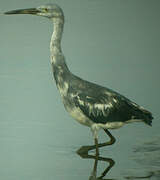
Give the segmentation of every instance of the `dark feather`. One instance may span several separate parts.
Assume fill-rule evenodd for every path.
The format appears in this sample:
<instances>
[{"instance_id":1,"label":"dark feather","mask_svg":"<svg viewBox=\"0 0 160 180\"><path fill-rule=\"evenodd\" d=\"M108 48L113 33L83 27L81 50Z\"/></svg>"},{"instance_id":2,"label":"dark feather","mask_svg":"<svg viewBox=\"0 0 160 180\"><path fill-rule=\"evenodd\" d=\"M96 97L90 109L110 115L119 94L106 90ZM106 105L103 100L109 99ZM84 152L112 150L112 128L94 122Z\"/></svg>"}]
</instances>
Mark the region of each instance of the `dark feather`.
<instances>
[{"instance_id":1,"label":"dark feather","mask_svg":"<svg viewBox=\"0 0 160 180\"><path fill-rule=\"evenodd\" d=\"M102 87L92 83L88 83L90 84L87 84L89 89L85 88L83 92L83 87L80 88L82 90L75 93L73 100L76 106L80 108L85 115L91 120L96 123L100 123L104 124L108 122L124 122L133 119L140 119L142 120L149 125L151 125L152 121L153 118L151 113L135 103L131 101L125 97L107 88ZM74 92L73 90L72 93Z\"/></svg>"}]
</instances>

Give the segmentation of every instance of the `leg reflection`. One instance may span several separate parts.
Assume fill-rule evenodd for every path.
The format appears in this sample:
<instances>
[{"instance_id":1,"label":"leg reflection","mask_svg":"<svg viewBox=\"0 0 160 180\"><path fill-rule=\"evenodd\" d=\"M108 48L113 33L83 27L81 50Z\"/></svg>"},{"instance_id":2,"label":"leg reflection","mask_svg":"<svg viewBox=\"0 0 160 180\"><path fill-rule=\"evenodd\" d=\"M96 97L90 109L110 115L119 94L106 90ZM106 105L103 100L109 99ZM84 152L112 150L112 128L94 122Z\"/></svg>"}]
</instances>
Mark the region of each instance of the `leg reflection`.
<instances>
[{"instance_id":1,"label":"leg reflection","mask_svg":"<svg viewBox=\"0 0 160 180\"><path fill-rule=\"evenodd\" d=\"M81 158L88 159L93 159L95 160L94 163L93 169L90 177L89 180L106 180L104 179L103 179L109 171L114 165L115 163L113 159L99 156L96 152L96 155L89 155L88 152L89 146L84 146L81 148L81 151L77 151L77 154L80 155ZM98 161L103 161L109 163L109 164L105 170L101 173L101 176L97 177L97 171ZM84 150L82 149L84 147Z\"/></svg>"},{"instance_id":2,"label":"leg reflection","mask_svg":"<svg viewBox=\"0 0 160 180\"><path fill-rule=\"evenodd\" d=\"M90 180L112 180L110 179L103 179L109 171L114 165L115 163L113 159L104 157L95 156L94 160L95 159L93 170L89 179ZM108 166L101 174L101 176L97 177L97 171L98 161L104 161L110 164Z\"/></svg>"}]
</instances>

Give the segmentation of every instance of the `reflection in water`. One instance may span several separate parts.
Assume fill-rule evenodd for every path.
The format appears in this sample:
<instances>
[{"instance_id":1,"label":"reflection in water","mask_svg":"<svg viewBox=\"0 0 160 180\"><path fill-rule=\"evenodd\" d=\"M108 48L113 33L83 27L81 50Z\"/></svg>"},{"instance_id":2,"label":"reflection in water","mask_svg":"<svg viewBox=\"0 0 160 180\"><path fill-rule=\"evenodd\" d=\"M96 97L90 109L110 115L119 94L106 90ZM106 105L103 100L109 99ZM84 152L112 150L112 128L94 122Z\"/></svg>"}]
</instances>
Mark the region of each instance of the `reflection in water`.
<instances>
[{"instance_id":1,"label":"reflection in water","mask_svg":"<svg viewBox=\"0 0 160 180\"><path fill-rule=\"evenodd\" d=\"M160 180L160 138L155 139L157 140L153 140L149 142L142 143L139 145L138 145L133 149L134 155L133 159L141 166L136 166L139 168L131 169L131 171L129 171L129 168L126 176L125 174L124 179L129 180ZM100 155L89 155L88 152L93 149L95 149L95 146L82 146L77 152L77 153L81 158L90 159L94 159L94 162L93 169L89 178L89 180L114 180L112 179L103 179L114 165L115 163L113 159L99 156ZM101 176L97 177L97 173L98 161L100 161L107 162L107 166L105 170L101 173Z\"/></svg>"},{"instance_id":2,"label":"reflection in water","mask_svg":"<svg viewBox=\"0 0 160 180\"><path fill-rule=\"evenodd\" d=\"M99 156L100 155L89 155L88 152L89 150L93 149L94 146L82 146L77 152L77 153L81 158L88 159L93 159L95 160L94 163L93 169L89 178L89 180L115 180L113 179L103 179L109 171L114 165L115 163L113 159ZM109 166L108 164L106 168L101 174L101 176L97 177L97 171L98 161L102 161L107 162L107 165L109 162Z\"/></svg>"},{"instance_id":3,"label":"reflection in water","mask_svg":"<svg viewBox=\"0 0 160 180\"><path fill-rule=\"evenodd\" d=\"M137 164L136 168L129 169L127 170L127 174L122 177L127 180L160 180L160 137L156 139L146 142L141 143L141 144L136 146L133 150L134 154L133 159ZM89 155L89 151L95 148L94 144L93 146L82 146L77 152L77 153L81 158L90 159L94 159L94 162L93 169L89 178L89 180L104 180L104 179L107 174L115 164L114 160L110 158L102 157L98 155ZM107 162L107 166L105 170L101 173L101 176L97 177L97 172L98 162L100 161ZM105 179L108 180L112 180L110 179Z\"/></svg>"},{"instance_id":4,"label":"reflection in water","mask_svg":"<svg viewBox=\"0 0 160 180\"><path fill-rule=\"evenodd\" d=\"M157 138L157 139L142 143L143 144L137 145L134 149L134 155L133 159L139 164L141 165L141 169L133 170L135 171L134 174L136 174L136 175L128 176L124 178L131 180L138 179L146 179L150 180L154 179L155 180L159 180L160 178L160 137ZM139 170L143 171L141 172L140 173L147 174L146 176L137 176L139 172Z\"/></svg>"}]
</instances>

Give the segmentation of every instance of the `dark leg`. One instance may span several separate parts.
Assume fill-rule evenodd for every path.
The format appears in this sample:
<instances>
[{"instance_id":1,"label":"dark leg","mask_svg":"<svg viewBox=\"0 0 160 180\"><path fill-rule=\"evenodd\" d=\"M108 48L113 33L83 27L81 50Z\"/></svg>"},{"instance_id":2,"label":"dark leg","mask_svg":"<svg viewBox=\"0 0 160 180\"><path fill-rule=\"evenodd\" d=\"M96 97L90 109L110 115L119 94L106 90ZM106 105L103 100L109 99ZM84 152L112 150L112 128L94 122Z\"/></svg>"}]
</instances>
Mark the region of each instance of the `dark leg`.
<instances>
[{"instance_id":1,"label":"dark leg","mask_svg":"<svg viewBox=\"0 0 160 180\"><path fill-rule=\"evenodd\" d=\"M96 149L96 154L98 151L99 153L98 148L114 144L116 140L112 135L107 129L104 129L104 130L109 137L110 137L110 141L109 142L101 143L98 144L98 140L95 139L95 145L89 146L82 146L79 150L78 148L77 152L79 155L82 154L80 155L84 154L88 154L88 151L95 149Z\"/></svg>"},{"instance_id":2,"label":"dark leg","mask_svg":"<svg viewBox=\"0 0 160 180\"><path fill-rule=\"evenodd\" d=\"M96 156L99 156L99 151L98 144L98 140L99 139L95 138L95 142L96 150Z\"/></svg>"},{"instance_id":3,"label":"dark leg","mask_svg":"<svg viewBox=\"0 0 160 180\"><path fill-rule=\"evenodd\" d=\"M111 145L115 143L116 140L112 135L107 129L104 129L105 133L110 137L110 141L106 143L108 144L106 145Z\"/></svg>"},{"instance_id":4,"label":"dark leg","mask_svg":"<svg viewBox=\"0 0 160 180\"><path fill-rule=\"evenodd\" d=\"M115 162L114 160L110 158L97 156L93 155L83 154L79 154L82 158L87 159L93 159L95 160L93 169L91 175L89 179L96 179L98 180L103 179L104 175L105 177L106 175L113 166L114 166ZM102 172L100 177L97 177L97 171L98 161L101 161L109 163L109 164L105 170Z\"/></svg>"}]
</instances>

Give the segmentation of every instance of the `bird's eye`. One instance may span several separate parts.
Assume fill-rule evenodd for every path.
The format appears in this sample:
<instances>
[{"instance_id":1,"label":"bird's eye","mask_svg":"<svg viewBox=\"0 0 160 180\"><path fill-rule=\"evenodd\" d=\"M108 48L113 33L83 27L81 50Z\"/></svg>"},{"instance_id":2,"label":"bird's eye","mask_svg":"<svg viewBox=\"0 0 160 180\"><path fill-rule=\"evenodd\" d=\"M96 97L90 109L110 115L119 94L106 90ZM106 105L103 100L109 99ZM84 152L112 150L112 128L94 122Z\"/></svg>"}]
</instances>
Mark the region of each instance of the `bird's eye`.
<instances>
[{"instance_id":1,"label":"bird's eye","mask_svg":"<svg viewBox=\"0 0 160 180\"><path fill-rule=\"evenodd\" d=\"M43 11L48 12L48 9L46 8L43 9L45 10Z\"/></svg>"}]
</instances>

